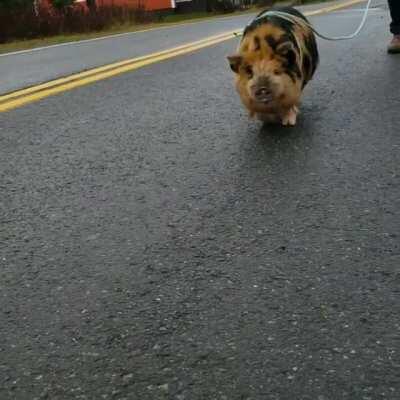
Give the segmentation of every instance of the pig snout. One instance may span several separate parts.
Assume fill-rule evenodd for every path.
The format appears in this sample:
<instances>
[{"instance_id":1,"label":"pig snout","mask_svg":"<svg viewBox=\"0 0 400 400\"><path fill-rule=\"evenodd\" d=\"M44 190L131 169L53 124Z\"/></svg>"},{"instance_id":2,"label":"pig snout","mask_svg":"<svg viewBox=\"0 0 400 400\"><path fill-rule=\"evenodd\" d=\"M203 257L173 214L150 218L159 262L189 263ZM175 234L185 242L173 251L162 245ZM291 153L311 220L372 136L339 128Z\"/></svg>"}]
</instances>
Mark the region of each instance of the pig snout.
<instances>
[{"instance_id":1,"label":"pig snout","mask_svg":"<svg viewBox=\"0 0 400 400\"><path fill-rule=\"evenodd\" d=\"M257 79L254 85L252 86L251 90L254 98L258 101L264 103L271 101L273 96L270 79L267 77L262 77Z\"/></svg>"}]
</instances>

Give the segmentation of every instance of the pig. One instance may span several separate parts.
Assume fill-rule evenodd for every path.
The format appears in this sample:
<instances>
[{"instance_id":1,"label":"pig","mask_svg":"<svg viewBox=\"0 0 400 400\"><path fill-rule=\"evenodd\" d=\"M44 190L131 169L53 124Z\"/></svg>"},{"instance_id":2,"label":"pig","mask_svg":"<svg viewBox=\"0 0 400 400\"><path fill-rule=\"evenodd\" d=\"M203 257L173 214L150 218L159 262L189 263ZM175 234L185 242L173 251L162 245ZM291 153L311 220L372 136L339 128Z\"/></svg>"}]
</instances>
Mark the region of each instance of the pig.
<instances>
[{"instance_id":1,"label":"pig","mask_svg":"<svg viewBox=\"0 0 400 400\"><path fill-rule=\"evenodd\" d=\"M264 11L257 16L245 29L236 54L228 56L230 67L235 74L236 87L243 104L248 110L251 117L255 117L267 123L280 123L286 126L295 126L299 110L300 97L305 86L312 78L318 65L319 57L315 36L305 16L297 10L291 7L279 7L272 10L289 14L295 18L286 19L276 15L269 15Z\"/></svg>"}]
</instances>

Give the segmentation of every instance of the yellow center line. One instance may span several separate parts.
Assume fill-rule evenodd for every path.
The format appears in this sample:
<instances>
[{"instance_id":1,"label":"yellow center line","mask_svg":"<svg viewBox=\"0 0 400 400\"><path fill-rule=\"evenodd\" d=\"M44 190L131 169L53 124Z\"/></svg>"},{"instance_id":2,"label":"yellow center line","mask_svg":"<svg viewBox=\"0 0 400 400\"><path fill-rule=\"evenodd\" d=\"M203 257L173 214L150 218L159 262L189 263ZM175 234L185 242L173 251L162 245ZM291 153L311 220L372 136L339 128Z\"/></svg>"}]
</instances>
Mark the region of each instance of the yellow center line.
<instances>
[{"instance_id":1,"label":"yellow center line","mask_svg":"<svg viewBox=\"0 0 400 400\"><path fill-rule=\"evenodd\" d=\"M310 16L319 15L331 12L345 8L347 8L360 3L366 2L366 0L350 0L350 1L336 5L325 7L325 8L305 13L306 16Z\"/></svg>"},{"instance_id":2,"label":"yellow center line","mask_svg":"<svg viewBox=\"0 0 400 400\"><path fill-rule=\"evenodd\" d=\"M159 62L175 57L193 52L232 39L241 32L240 28L239 30L227 32L197 41L144 56L130 59L91 69L87 71L75 74L62 78L53 80L48 82L0 96L0 112L5 112L32 102L66 91L131 71ZM350 0L350 1L336 5L305 13L306 16L312 16L345 8L366 0Z\"/></svg>"},{"instance_id":3,"label":"yellow center line","mask_svg":"<svg viewBox=\"0 0 400 400\"><path fill-rule=\"evenodd\" d=\"M190 51L198 46L204 47L207 45L211 45L220 40L226 40L231 39L234 35L234 31L225 33L180 46L155 53L106 65L101 67L94 68L84 72L74 74L67 77L57 79L41 84L0 96L0 104L8 100L34 93L75 81L105 72L115 70L119 70L119 68L134 64L141 63L160 57L171 54L171 56L177 52Z\"/></svg>"}]
</instances>

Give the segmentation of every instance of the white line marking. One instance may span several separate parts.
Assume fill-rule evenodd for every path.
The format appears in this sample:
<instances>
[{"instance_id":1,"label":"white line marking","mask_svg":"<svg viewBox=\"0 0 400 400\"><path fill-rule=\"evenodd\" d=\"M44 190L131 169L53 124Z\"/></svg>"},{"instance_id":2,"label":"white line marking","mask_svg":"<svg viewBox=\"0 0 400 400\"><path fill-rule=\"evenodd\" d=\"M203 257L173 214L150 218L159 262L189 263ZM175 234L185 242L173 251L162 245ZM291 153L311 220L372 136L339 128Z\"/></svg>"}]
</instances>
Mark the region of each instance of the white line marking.
<instances>
[{"instance_id":1,"label":"white line marking","mask_svg":"<svg viewBox=\"0 0 400 400\"><path fill-rule=\"evenodd\" d=\"M365 9L348 9L346 10L339 10L332 12L332 14L337 13L341 13L360 12L365 12ZM369 11L382 11L382 9L378 8L370 8Z\"/></svg>"}]
</instances>

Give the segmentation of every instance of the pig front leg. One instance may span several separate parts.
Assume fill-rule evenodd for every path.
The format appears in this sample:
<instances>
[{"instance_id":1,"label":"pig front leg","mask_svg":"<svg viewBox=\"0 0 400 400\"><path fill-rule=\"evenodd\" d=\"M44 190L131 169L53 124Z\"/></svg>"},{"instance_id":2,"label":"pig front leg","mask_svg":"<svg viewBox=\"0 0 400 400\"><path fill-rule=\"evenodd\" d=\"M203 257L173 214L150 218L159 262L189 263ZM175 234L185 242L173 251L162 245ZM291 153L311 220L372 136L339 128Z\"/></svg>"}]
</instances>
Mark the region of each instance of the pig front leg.
<instances>
[{"instance_id":1,"label":"pig front leg","mask_svg":"<svg viewBox=\"0 0 400 400\"><path fill-rule=\"evenodd\" d=\"M297 118L299 111L298 107L294 105L281 116L283 126L295 126L296 124Z\"/></svg>"}]
</instances>

